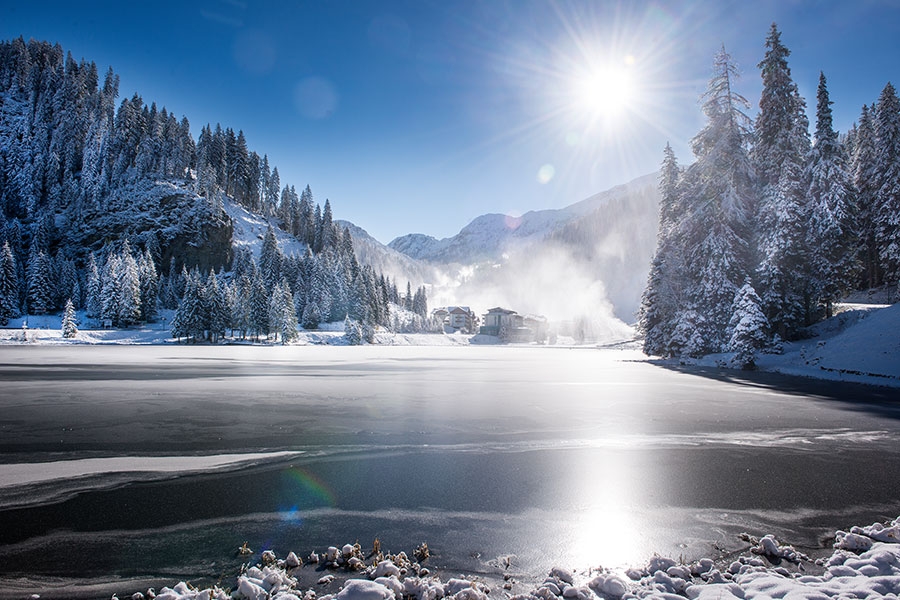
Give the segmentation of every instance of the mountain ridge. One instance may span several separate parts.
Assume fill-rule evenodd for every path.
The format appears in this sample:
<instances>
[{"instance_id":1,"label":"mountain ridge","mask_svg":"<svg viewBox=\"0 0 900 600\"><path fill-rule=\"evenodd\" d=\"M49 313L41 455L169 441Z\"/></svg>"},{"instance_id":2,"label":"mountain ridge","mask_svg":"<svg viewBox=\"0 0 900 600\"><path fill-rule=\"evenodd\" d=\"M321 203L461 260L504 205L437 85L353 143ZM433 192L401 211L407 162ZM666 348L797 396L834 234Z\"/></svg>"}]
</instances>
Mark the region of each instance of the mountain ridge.
<instances>
[{"instance_id":1,"label":"mountain ridge","mask_svg":"<svg viewBox=\"0 0 900 600\"><path fill-rule=\"evenodd\" d=\"M533 210L517 217L500 213L488 213L475 217L456 234L448 238L438 239L425 233L411 233L394 239L386 246L412 258L441 264L456 263L468 263L495 258L521 242L543 237L566 223L590 213L614 199L626 196L646 187L651 182L655 185L657 173L649 173L561 208Z\"/></svg>"}]
</instances>

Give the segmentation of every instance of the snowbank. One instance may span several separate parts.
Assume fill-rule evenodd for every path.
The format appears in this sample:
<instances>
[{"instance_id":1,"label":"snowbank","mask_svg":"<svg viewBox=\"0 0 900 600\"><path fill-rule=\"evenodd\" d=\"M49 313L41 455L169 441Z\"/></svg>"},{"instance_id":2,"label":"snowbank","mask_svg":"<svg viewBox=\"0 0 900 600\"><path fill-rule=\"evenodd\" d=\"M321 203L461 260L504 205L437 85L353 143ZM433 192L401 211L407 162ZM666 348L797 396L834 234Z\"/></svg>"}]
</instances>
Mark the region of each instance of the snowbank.
<instances>
[{"instance_id":1,"label":"snowbank","mask_svg":"<svg viewBox=\"0 0 900 600\"><path fill-rule=\"evenodd\" d=\"M645 567L619 572L598 568L579 574L556 566L540 584L511 595L517 582L509 573L503 574L501 596L518 600L611 600L643 598L673 600L752 599L789 598L793 600L820 600L824 598L896 598L900 590L900 517L891 522L835 532L835 549L829 557L813 561L790 546L779 544L771 535L760 539L743 536L751 545L744 554L724 562L702 559L688 564L655 555ZM155 592L133 594L135 600L153 597L168 600L225 599L242 600L488 600L492 586L478 578L451 578L445 581L431 575L426 567L403 554L385 557L378 548L372 550L366 562L358 545L347 545L341 550L334 546L324 553L325 567L333 572L321 577L314 573L315 586L302 590L303 567L294 552L281 561L270 551L263 552L260 563L241 572L231 593L217 586L200 590L183 583ZM309 558L318 571L322 570L320 555L314 552ZM416 553L424 562L428 555ZM341 586L334 592L329 588Z\"/></svg>"},{"instance_id":2,"label":"snowbank","mask_svg":"<svg viewBox=\"0 0 900 600\"><path fill-rule=\"evenodd\" d=\"M757 354L756 365L757 370L821 379L856 382L884 386L900 387L900 303L892 305L862 304L839 305L840 313L809 328L809 339L783 343L783 352L779 354ZM713 367L731 365L732 353L712 354L699 359L681 359L685 363Z\"/></svg>"},{"instance_id":3,"label":"snowbank","mask_svg":"<svg viewBox=\"0 0 900 600\"><path fill-rule=\"evenodd\" d=\"M862 307L858 306L812 328L813 338L785 345L785 352L781 355L761 355L756 364L763 370L829 379L866 382L882 385L900 386L900 303L884 307Z\"/></svg>"}]
</instances>

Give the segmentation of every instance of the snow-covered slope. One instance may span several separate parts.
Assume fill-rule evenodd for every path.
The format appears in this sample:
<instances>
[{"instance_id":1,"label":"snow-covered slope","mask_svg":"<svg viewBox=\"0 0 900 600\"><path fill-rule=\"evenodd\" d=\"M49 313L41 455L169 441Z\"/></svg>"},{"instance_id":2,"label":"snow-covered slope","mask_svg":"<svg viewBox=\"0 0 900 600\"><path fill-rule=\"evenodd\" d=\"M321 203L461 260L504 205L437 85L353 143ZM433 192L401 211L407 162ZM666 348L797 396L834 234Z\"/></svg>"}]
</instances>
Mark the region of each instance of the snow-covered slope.
<instances>
[{"instance_id":1,"label":"snow-covered slope","mask_svg":"<svg viewBox=\"0 0 900 600\"><path fill-rule=\"evenodd\" d=\"M224 203L225 211L230 218L233 226L232 243L235 250L242 248L249 248L254 256L258 261L265 233L270 224L269 220L248 211L230 198L225 198ZM292 236L286 233L273 221L272 225L280 248L285 255L306 253L307 246Z\"/></svg>"},{"instance_id":2,"label":"snow-covered slope","mask_svg":"<svg viewBox=\"0 0 900 600\"><path fill-rule=\"evenodd\" d=\"M896 386L900 386L900 337L897 333L900 329L900 303L884 307L864 308L858 307L840 314L811 328L813 338L786 345L784 355L761 355L757 362L761 369L820 378L860 381Z\"/></svg>"}]
</instances>

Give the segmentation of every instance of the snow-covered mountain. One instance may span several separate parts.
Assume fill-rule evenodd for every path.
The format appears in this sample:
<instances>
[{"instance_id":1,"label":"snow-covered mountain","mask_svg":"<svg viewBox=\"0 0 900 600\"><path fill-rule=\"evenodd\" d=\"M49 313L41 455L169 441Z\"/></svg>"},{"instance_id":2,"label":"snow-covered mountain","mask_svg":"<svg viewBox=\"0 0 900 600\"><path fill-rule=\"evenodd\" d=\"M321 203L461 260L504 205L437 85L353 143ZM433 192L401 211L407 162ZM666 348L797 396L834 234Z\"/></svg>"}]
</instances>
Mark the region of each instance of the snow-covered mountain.
<instances>
[{"instance_id":1,"label":"snow-covered mountain","mask_svg":"<svg viewBox=\"0 0 900 600\"><path fill-rule=\"evenodd\" d=\"M390 248L413 258L442 264L453 263L469 264L500 258L503 254L529 243L544 238L555 230L594 212L613 201L645 195L656 193L656 174L650 174L613 188L561 209L551 209L528 212L519 217L493 213L480 216L474 219L455 236L439 240L431 236L419 233L409 234L395 239L388 244Z\"/></svg>"},{"instance_id":2,"label":"snow-covered mountain","mask_svg":"<svg viewBox=\"0 0 900 600\"><path fill-rule=\"evenodd\" d=\"M362 264L371 266L378 272L382 273L396 283L401 288L409 281L414 289L426 283L433 284L443 279L442 269L424 261L416 259L383 244L370 235L367 231L351 222L339 219L336 224L349 230L353 241L353 247L358 261Z\"/></svg>"},{"instance_id":3,"label":"snow-covered mountain","mask_svg":"<svg viewBox=\"0 0 900 600\"><path fill-rule=\"evenodd\" d=\"M387 269L390 263L403 264L402 273L413 273L431 286L430 304L465 304L482 311L498 304L523 312L540 313L557 320L632 323L635 318L655 247L658 209L657 174L649 174L561 209L531 211L519 217L497 214L477 216L455 236L439 240L425 234L412 234L396 238L386 247L368 239L366 253L371 257L379 256L378 268ZM354 230L354 244L360 238Z\"/></svg>"}]
</instances>

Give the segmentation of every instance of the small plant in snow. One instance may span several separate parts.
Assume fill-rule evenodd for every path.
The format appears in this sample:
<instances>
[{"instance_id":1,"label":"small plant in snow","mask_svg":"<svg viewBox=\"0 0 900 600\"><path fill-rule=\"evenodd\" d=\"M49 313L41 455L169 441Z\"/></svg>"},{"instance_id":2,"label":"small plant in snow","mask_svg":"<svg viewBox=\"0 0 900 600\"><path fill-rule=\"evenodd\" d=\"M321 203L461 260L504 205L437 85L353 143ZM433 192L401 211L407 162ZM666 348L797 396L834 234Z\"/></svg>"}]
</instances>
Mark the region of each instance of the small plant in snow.
<instances>
[{"instance_id":1,"label":"small plant in snow","mask_svg":"<svg viewBox=\"0 0 900 600\"><path fill-rule=\"evenodd\" d=\"M419 561L422 562L430 557L430 551L428 547L427 543L424 542L415 549L414 554L415 558Z\"/></svg>"}]
</instances>

